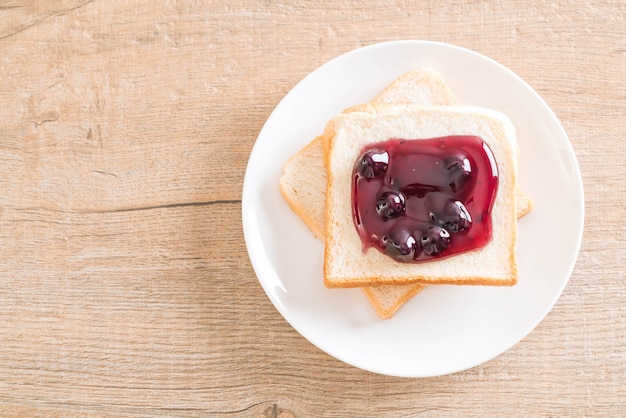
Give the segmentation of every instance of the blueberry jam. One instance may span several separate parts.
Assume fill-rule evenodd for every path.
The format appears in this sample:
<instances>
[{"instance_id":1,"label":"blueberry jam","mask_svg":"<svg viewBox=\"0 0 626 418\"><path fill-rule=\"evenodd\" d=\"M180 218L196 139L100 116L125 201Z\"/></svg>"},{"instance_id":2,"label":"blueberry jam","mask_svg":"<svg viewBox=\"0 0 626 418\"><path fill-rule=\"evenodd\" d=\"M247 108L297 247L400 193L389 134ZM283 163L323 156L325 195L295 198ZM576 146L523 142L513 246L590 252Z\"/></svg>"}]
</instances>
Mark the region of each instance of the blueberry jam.
<instances>
[{"instance_id":1,"label":"blueberry jam","mask_svg":"<svg viewBox=\"0 0 626 418\"><path fill-rule=\"evenodd\" d=\"M365 147L354 165L352 185L352 209L354 222L365 249L372 246L400 262L420 262L449 256L484 247L491 240L491 213L498 186L498 172L493 153L480 137L472 136L448 136L439 138L420 140L392 139Z\"/></svg>"}]
</instances>

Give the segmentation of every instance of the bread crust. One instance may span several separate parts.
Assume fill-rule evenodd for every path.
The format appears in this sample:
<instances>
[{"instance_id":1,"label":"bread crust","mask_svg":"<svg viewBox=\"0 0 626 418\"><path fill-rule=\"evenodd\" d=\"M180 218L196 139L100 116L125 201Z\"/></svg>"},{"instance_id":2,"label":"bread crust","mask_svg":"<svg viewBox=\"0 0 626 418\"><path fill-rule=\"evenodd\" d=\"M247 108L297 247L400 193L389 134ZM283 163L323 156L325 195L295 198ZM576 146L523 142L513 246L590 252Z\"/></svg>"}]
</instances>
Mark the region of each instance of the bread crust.
<instances>
[{"instance_id":1,"label":"bread crust","mask_svg":"<svg viewBox=\"0 0 626 418\"><path fill-rule=\"evenodd\" d=\"M464 107L430 107L407 105L367 104L353 107L350 114L339 116L327 124L324 135L328 138L332 155L328 168L326 226L326 235L324 255L324 284L330 288L340 288L385 285L400 285L413 283L500 286L510 286L517 283L518 275L516 257L517 224L516 219L516 195L517 155L515 150L516 142L512 125L505 116L497 112L485 109ZM483 248L445 259L424 263L412 264L398 263L374 249L363 251L356 245L362 245L353 227L348 203L341 201L337 194L344 198L349 195L348 166L341 158L346 158L347 149L360 148L363 144L349 143L350 134L337 133L338 128L344 132L354 124L363 124L366 137L361 140L368 143L370 130L376 123L393 123L395 117L420 118L420 122L433 117L445 131L446 117L457 118L462 123L477 120L478 126L483 122L485 132L492 132L492 146L501 147L499 166L501 182L505 173L511 184L499 188L494 209L498 204L503 222L507 222L508 234L498 240L498 246L494 246L495 238ZM491 272L458 273L463 269L458 266L451 270L455 263L480 254L484 257L490 257L501 248L507 248L508 254L498 254L499 260L490 260ZM338 263L345 263L347 258L356 263L361 270L348 273L338 273ZM433 273L434 267L420 267L435 263L442 269L448 269L449 273ZM335 252L347 248L346 254L342 253L340 261ZM340 174L336 173L337 165L343 163ZM379 122L381 115L387 118ZM476 134L472 130L466 134Z\"/></svg>"}]
</instances>

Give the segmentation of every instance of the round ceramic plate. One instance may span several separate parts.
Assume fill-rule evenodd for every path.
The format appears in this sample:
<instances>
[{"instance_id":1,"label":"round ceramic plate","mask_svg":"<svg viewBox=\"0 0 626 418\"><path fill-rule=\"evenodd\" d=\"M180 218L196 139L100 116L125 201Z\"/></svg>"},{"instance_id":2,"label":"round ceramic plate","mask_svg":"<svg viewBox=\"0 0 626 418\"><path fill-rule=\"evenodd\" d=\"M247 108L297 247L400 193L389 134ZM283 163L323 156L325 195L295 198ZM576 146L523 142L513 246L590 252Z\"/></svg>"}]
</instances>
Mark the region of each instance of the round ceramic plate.
<instances>
[{"instance_id":1,"label":"round ceramic plate","mask_svg":"<svg viewBox=\"0 0 626 418\"><path fill-rule=\"evenodd\" d=\"M279 312L306 339L335 358L365 370L393 376L419 377L434 376L465 370L498 356L524 338L548 313L562 292L572 272L582 239L584 205L581 176L571 145L558 119L538 94L520 78L498 63L477 53L448 44L420 41L399 41L368 46L345 54L316 69L293 88L275 108L259 135L250 157L244 181L242 211L245 240L251 261L262 287ZM399 75L422 66L438 70L461 104L483 106L501 111L509 116L516 127L521 151L520 186L534 201L535 209L519 221L518 242L519 283L512 287L430 286L413 298L389 320L380 319L360 289L326 289L322 280L323 245L288 207L278 190L279 178L285 162L322 131L327 120L347 107L369 101Z\"/></svg>"}]
</instances>

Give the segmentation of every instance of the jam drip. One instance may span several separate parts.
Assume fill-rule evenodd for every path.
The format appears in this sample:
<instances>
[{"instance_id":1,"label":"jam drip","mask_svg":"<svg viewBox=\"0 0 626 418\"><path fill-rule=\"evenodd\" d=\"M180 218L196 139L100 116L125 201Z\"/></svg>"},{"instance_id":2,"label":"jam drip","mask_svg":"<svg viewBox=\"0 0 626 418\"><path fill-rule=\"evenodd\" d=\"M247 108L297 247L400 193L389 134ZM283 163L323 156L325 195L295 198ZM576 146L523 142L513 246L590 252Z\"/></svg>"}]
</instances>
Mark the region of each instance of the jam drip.
<instances>
[{"instance_id":1,"label":"jam drip","mask_svg":"<svg viewBox=\"0 0 626 418\"><path fill-rule=\"evenodd\" d=\"M498 186L498 171L492 152L480 137L473 136L449 136L437 138L418 140L392 139L365 147L354 165L352 188L352 208L354 223L362 241L364 250L372 246L400 262L421 262L450 256L484 247L491 240L491 213Z\"/></svg>"}]
</instances>

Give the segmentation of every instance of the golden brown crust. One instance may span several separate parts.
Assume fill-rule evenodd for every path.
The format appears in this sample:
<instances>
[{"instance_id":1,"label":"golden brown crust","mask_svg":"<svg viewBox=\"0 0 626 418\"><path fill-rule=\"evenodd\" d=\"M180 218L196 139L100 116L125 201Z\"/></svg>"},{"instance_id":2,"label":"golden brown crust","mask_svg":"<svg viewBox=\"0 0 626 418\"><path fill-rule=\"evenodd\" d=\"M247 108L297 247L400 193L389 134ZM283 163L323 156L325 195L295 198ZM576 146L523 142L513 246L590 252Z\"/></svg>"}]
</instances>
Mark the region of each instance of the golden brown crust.
<instances>
[{"instance_id":1,"label":"golden brown crust","mask_svg":"<svg viewBox=\"0 0 626 418\"><path fill-rule=\"evenodd\" d=\"M327 171L326 203L326 207L324 223L325 223L325 231L324 260L328 260L330 256L330 246L328 245L329 235L329 220L331 209L330 200L331 194L330 192L332 184L334 181L334 177L333 172ZM327 124L323 136L323 140L326 141L331 142L334 135L334 124L331 119ZM323 270L324 281L325 283L329 272L329 265L324 261ZM325 152L325 160L327 160L326 151Z\"/></svg>"},{"instance_id":2,"label":"golden brown crust","mask_svg":"<svg viewBox=\"0 0 626 418\"><path fill-rule=\"evenodd\" d=\"M325 125L324 132L321 136L324 150L324 165L327 167L328 158L330 146L332 139L334 135L334 122L331 120Z\"/></svg>"},{"instance_id":3,"label":"golden brown crust","mask_svg":"<svg viewBox=\"0 0 626 418\"><path fill-rule=\"evenodd\" d=\"M328 281L325 276L324 281L325 286L329 288L342 288L369 287L377 285L405 285L410 284L433 285L461 285L484 286L512 286L516 284L518 279L516 268L511 271L511 277L504 279L496 279L477 276L468 276L461 279L454 277L445 278L428 276L416 276L409 278L403 276L372 277L348 279L337 282ZM515 260L515 255L509 255L509 260Z\"/></svg>"}]
</instances>

